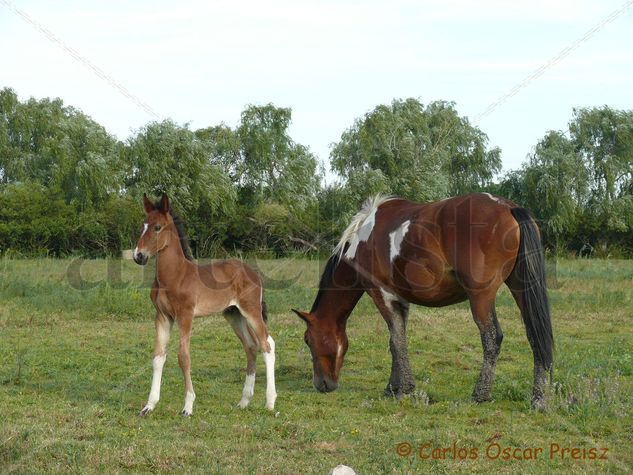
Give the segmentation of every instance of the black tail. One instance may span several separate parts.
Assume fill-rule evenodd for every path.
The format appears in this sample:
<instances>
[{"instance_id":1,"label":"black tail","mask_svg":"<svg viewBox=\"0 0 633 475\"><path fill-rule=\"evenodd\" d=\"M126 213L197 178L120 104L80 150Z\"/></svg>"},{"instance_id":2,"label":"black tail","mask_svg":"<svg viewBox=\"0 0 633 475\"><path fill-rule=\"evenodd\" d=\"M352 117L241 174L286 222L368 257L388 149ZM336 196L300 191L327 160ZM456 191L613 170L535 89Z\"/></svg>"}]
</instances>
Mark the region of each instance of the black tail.
<instances>
[{"instance_id":1,"label":"black tail","mask_svg":"<svg viewBox=\"0 0 633 475\"><path fill-rule=\"evenodd\" d=\"M545 277L545 261L543 248L537 226L527 210L523 208L515 208L510 211L520 226L520 244L514 271L513 272L519 288L513 290L521 291L523 306L521 312L529 340L533 350L535 358L547 370L551 370L553 363L553 352L554 346L550 315L550 310L547 293Z\"/></svg>"}]
</instances>

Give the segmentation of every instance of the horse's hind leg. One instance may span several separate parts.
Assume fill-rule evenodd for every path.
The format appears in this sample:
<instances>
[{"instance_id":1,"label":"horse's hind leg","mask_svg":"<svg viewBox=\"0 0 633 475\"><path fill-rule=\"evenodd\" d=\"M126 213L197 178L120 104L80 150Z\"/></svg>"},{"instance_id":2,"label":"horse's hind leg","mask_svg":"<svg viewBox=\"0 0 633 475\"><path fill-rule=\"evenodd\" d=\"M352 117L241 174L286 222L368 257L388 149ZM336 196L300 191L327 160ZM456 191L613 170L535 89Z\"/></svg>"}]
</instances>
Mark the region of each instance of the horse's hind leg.
<instances>
[{"instance_id":1,"label":"horse's hind leg","mask_svg":"<svg viewBox=\"0 0 633 475\"><path fill-rule=\"evenodd\" d=\"M266 381L267 385L266 394L266 409L273 410L277 395L275 384L275 342L268 333L267 326L263 319L262 303L259 299L260 292L258 292L256 303L249 301L244 301L240 302L236 305L255 335L259 347L262 351L266 369Z\"/></svg>"},{"instance_id":2,"label":"horse's hind leg","mask_svg":"<svg viewBox=\"0 0 633 475\"><path fill-rule=\"evenodd\" d=\"M387 324L390 334L390 351L392 355L392 365L390 379L384 392L386 396L394 396L399 398L406 394L413 392L415 388L415 381L410 366L408 356L406 334L406 327L409 308L408 303L402 301L395 296L380 289L373 288L367 291L373 300Z\"/></svg>"},{"instance_id":3,"label":"horse's hind leg","mask_svg":"<svg viewBox=\"0 0 633 475\"><path fill-rule=\"evenodd\" d=\"M230 312L226 311L224 315L231 326L242 343L247 357L246 376L241 400L238 404L239 408L244 408L248 406L254 394L254 387L256 372L256 367L257 345L250 333L246 320L238 311Z\"/></svg>"},{"instance_id":4,"label":"horse's hind leg","mask_svg":"<svg viewBox=\"0 0 633 475\"><path fill-rule=\"evenodd\" d=\"M473 400L477 402L482 402L490 400L491 389L494 381L496 363L500 351L503 335L497 319L495 307L495 293L486 292L481 294L475 294L470 296L470 303L473 317L479 329L483 348L483 361L479 377L475 386L472 396Z\"/></svg>"}]
</instances>

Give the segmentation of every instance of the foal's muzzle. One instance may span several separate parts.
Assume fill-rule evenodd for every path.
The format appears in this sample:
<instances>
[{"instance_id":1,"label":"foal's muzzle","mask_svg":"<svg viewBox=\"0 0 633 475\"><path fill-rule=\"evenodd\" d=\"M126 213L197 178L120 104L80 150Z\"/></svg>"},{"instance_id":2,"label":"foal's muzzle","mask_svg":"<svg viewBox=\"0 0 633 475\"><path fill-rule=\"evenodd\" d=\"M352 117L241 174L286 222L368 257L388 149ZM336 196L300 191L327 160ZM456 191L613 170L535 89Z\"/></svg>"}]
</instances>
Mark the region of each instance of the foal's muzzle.
<instances>
[{"instance_id":1,"label":"foal's muzzle","mask_svg":"<svg viewBox=\"0 0 633 475\"><path fill-rule=\"evenodd\" d=\"M133 258L134 262L140 265L145 265L148 261L148 256L145 254L141 252L135 250L133 254Z\"/></svg>"}]
</instances>

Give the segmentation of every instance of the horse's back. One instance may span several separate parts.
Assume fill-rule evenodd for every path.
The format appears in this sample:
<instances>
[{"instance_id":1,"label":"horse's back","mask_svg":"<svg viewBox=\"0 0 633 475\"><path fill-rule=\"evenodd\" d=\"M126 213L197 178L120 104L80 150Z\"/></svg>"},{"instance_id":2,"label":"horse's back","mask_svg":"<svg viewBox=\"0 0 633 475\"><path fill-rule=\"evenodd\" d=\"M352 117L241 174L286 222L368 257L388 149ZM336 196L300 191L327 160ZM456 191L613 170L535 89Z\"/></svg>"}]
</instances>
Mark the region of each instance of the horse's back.
<instances>
[{"instance_id":1,"label":"horse's back","mask_svg":"<svg viewBox=\"0 0 633 475\"><path fill-rule=\"evenodd\" d=\"M515 204L502 198L498 198L486 193L477 193L430 203L417 203L400 199L393 199L382 203L376 213L373 232L365 247L359 249L357 257L371 267L377 281L396 291L407 300L429 306L441 306L465 300L468 292L493 285L496 289L507 277L514 267L519 243L518 225L510 211Z\"/></svg>"}]
</instances>

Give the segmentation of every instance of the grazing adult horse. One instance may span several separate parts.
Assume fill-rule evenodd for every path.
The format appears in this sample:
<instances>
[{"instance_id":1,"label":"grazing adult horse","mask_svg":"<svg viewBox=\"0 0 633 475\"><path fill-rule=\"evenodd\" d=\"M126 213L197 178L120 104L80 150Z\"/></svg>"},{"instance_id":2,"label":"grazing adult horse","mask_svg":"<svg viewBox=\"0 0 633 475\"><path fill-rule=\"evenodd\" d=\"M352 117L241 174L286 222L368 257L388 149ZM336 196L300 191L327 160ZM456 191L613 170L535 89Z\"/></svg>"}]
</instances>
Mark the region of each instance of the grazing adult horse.
<instances>
[{"instance_id":1,"label":"grazing adult horse","mask_svg":"<svg viewBox=\"0 0 633 475\"><path fill-rule=\"evenodd\" d=\"M274 375L275 355L275 344L268 332L266 310L260 276L252 269L239 260L225 260L202 266L198 266L193 262L181 221L171 212L168 196L164 195L160 201L154 204L144 195L143 202L146 215L141 236L134 251L133 257L136 264L145 265L151 256L156 256L156 274L151 293L151 299L156 309L155 327L156 335L151 389L147 403L141 411L141 415L146 415L153 410L159 400L162 372L166 357L166 351L173 323L177 322L180 333L180 344L178 360L184 376L185 388L185 403L181 414L187 416L192 414L195 395L190 374L190 337L194 317L222 312L243 344L247 359L246 378L241 400L238 405L242 408L247 407L254 393L257 349L263 352L267 377L266 408L273 410L276 398Z\"/></svg>"},{"instance_id":2,"label":"grazing adult horse","mask_svg":"<svg viewBox=\"0 0 633 475\"><path fill-rule=\"evenodd\" d=\"M505 281L520 309L534 357L533 407L544 407L544 386L553 362L553 339L544 272L544 257L538 228L527 211L508 200L485 193L477 193L424 204L393 198L376 197L368 200L346 229L324 269L311 312L294 311L308 324L304 337L311 351L313 363L313 384L321 393L337 389L339 374L348 345L345 323L364 291L372 298L389 328L392 359L391 377L384 393L399 397L413 391L415 386L407 352L406 329L409 304L440 307L468 300L483 346L483 364L472 395L476 402L489 400L498 356L503 337L495 311L495 300L498 289Z\"/></svg>"}]
</instances>

